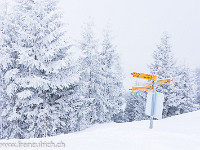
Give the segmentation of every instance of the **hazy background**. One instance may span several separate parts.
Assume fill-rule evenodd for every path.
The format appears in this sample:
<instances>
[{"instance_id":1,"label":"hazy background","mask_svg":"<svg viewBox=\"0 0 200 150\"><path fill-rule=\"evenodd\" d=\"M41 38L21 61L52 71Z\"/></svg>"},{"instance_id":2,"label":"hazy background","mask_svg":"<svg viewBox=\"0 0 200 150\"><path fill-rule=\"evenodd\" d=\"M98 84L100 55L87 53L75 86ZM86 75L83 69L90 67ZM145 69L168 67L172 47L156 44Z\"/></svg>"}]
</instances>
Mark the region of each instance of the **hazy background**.
<instances>
[{"instance_id":1,"label":"hazy background","mask_svg":"<svg viewBox=\"0 0 200 150\"><path fill-rule=\"evenodd\" d=\"M179 63L189 63L193 69L200 66L200 0L60 0L62 9L63 9L65 21L69 23L70 30L70 34L75 38L79 36L81 25L88 20L88 17L92 17L96 26L96 30L99 34L103 28L107 23L111 24L115 38L115 43L117 43L119 53L121 57L121 64L124 69L125 81L125 87L127 88L131 87L133 78L129 74L134 71L148 73L147 65L152 61L152 54L160 40L163 32L167 32L171 37L171 41L172 49Z\"/></svg>"}]
</instances>

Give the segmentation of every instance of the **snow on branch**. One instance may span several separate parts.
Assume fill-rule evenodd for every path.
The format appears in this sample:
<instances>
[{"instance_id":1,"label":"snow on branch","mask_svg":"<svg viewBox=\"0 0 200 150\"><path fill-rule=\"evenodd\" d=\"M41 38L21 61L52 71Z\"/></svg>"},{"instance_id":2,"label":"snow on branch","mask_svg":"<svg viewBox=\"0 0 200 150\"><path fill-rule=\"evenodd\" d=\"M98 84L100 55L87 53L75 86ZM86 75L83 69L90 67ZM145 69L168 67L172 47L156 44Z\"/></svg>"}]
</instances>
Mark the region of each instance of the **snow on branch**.
<instances>
[{"instance_id":1,"label":"snow on branch","mask_svg":"<svg viewBox=\"0 0 200 150\"><path fill-rule=\"evenodd\" d=\"M35 94L31 91L29 90L25 90L17 94L18 98L23 99L29 98L33 96L31 95Z\"/></svg>"},{"instance_id":2,"label":"snow on branch","mask_svg":"<svg viewBox=\"0 0 200 150\"><path fill-rule=\"evenodd\" d=\"M22 78L18 78L16 79L16 83L17 83L22 87L27 88L31 88L31 87L36 89L39 88L47 89L50 82L47 80L40 77L34 76L29 76Z\"/></svg>"},{"instance_id":3,"label":"snow on branch","mask_svg":"<svg viewBox=\"0 0 200 150\"><path fill-rule=\"evenodd\" d=\"M17 73L19 72L19 69L15 68L16 69L12 69L6 72L4 78L7 84L10 80L11 80L15 78Z\"/></svg>"}]
</instances>

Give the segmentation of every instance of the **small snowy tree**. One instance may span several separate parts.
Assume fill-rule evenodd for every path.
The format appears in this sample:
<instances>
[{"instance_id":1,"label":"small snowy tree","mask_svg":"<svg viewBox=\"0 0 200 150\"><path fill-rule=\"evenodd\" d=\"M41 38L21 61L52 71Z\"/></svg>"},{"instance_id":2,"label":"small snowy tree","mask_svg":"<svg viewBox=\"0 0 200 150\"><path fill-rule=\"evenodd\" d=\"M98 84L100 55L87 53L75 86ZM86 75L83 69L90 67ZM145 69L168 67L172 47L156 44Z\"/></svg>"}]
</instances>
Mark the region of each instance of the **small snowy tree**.
<instances>
[{"instance_id":1,"label":"small snowy tree","mask_svg":"<svg viewBox=\"0 0 200 150\"><path fill-rule=\"evenodd\" d=\"M197 97L197 87L196 80L195 82L196 77L193 71L189 69L190 68L185 65L177 67L175 76L173 82L174 88L176 92L176 97L175 104L176 102L176 107L170 109L171 113L179 114L196 110L198 106L197 105L196 99Z\"/></svg>"},{"instance_id":2,"label":"small snowy tree","mask_svg":"<svg viewBox=\"0 0 200 150\"><path fill-rule=\"evenodd\" d=\"M147 93L145 92L141 92L143 93L127 93L126 96L126 107L124 113L125 114L124 121L130 122L136 120L141 120L145 119L145 109L146 99Z\"/></svg>"},{"instance_id":3,"label":"small snowy tree","mask_svg":"<svg viewBox=\"0 0 200 150\"><path fill-rule=\"evenodd\" d=\"M200 69L197 69L196 71L196 75L197 79L196 77L197 89L197 104L199 104L200 106Z\"/></svg>"}]
</instances>

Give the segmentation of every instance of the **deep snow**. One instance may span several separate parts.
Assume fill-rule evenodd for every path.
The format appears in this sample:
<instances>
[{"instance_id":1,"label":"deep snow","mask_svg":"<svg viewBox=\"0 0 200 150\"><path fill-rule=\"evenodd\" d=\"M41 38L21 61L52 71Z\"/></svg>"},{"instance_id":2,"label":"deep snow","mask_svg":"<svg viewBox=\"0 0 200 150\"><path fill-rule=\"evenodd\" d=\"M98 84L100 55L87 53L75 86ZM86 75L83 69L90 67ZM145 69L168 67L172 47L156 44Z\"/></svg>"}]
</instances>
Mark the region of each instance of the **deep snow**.
<instances>
[{"instance_id":1,"label":"deep snow","mask_svg":"<svg viewBox=\"0 0 200 150\"><path fill-rule=\"evenodd\" d=\"M1 140L0 144L4 143L21 142L27 143L34 142L52 142L56 143L61 141L65 143L65 148L46 148L48 147L40 148L28 148L29 149L56 149L60 150L64 149L69 150L200 150L200 111L190 113L176 116L165 119L154 121L154 128L149 130L149 121L138 121L127 123L110 123L98 125L95 125L83 131L69 134L65 135L60 135L55 137L51 137L40 139L16 140ZM21 148L0 147L0 149L13 149L18 150L27 149L28 147Z\"/></svg>"}]
</instances>

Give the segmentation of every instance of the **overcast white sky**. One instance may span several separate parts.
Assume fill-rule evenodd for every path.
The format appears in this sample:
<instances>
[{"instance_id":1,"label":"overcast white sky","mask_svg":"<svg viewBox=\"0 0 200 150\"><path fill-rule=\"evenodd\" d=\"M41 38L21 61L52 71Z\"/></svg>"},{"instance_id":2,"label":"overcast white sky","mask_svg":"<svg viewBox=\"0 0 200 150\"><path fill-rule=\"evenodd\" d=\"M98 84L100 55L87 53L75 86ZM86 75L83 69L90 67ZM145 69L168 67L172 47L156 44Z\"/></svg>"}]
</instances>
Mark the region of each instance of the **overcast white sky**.
<instances>
[{"instance_id":1,"label":"overcast white sky","mask_svg":"<svg viewBox=\"0 0 200 150\"><path fill-rule=\"evenodd\" d=\"M115 41L117 44L119 53L120 53L122 65L124 69L125 78L125 87L127 88L132 86L132 78L129 74L134 71L148 73L147 64L152 61L152 52L155 50L157 42L158 44L163 32L168 32L171 36L171 45L176 58L181 62L185 61L189 63L193 68L200 67L200 0L60 0L64 13L65 20L70 24L71 33L72 33L74 37L78 36L81 24L87 20L90 15L93 18L96 25L97 30L101 29L109 22L112 26L114 35L116 36Z\"/></svg>"},{"instance_id":2,"label":"overcast white sky","mask_svg":"<svg viewBox=\"0 0 200 150\"><path fill-rule=\"evenodd\" d=\"M88 20L88 17L92 17L96 26L96 31L100 34L102 29L108 22L112 25L113 33L115 37L115 43L117 43L118 49L121 59L121 64L124 69L125 81L125 88L131 87L133 83L133 79L130 75L131 72L141 72L148 73L147 65L152 61L152 54L160 40L163 32L168 32L171 36L171 45L176 58L181 62L184 60L190 64L193 68L200 67L200 0L59 0L61 8L63 9L65 22L69 23L70 34L73 38L77 38L80 33L80 28L82 24Z\"/></svg>"}]
</instances>

